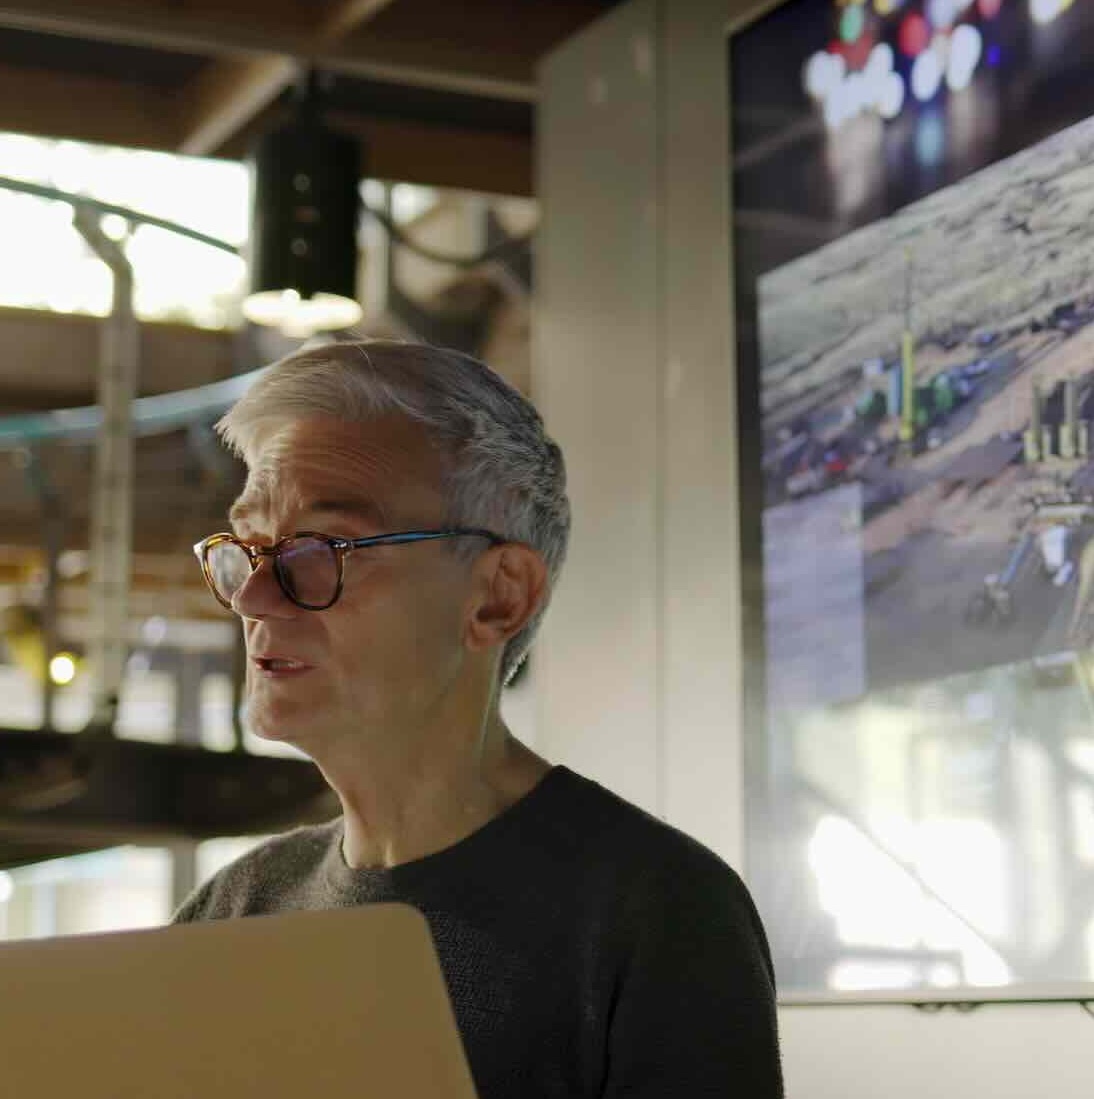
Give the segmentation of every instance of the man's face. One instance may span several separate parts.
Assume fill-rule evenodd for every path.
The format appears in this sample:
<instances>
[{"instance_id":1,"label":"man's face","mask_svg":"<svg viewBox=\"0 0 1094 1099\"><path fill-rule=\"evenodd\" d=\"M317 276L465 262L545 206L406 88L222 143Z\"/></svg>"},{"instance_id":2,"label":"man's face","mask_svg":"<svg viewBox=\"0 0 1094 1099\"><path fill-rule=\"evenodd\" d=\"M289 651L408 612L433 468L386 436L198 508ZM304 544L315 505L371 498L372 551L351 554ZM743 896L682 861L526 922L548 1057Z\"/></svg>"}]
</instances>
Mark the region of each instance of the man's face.
<instances>
[{"instance_id":1,"label":"man's face","mask_svg":"<svg viewBox=\"0 0 1094 1099\"><path fill-rule=\"evenodd\" d=\"M306 751L331 738L381 736L425 727L443 708L455 686L465 654L461 638L469 589L469 566L436 542L354 549L346 554L343 593L332 607L322 611L300 610L282 593L269 560L265 560L236 596L235 605L243 620L248 656L248 722L259 736L292 742ZM265 545L302 530L349 538L406 530L441 528L446 514L441 491L442 465L423 428L404 416L389 413L363 426L324 417L303 420L269 443L249 472L247 484L231 513L239 537Z\"/></svg>"}]
</instances>

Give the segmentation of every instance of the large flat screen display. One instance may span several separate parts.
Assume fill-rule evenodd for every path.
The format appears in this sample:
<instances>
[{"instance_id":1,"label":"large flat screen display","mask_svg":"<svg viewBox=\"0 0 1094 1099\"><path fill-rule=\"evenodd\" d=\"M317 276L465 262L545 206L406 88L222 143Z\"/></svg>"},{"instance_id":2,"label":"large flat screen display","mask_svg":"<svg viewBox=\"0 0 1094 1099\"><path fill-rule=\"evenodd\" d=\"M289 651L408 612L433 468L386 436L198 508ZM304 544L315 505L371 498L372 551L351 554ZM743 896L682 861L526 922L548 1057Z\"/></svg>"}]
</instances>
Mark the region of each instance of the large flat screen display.
<instances>
[{"instance_id":1,"label":"large flat screen display","mask_svg":"<svg viewBox=\"0 0 1094 1099\"><path fill-rule=\"evenodd\" d=\"M744 551L750 878L772 939L780 985L786 993L1014 990L1014 994L1094 995L1094 336L1094 4L1061 0L795 0L733 30L729 39L735 292Z\"/></svg>"}]
</instances>

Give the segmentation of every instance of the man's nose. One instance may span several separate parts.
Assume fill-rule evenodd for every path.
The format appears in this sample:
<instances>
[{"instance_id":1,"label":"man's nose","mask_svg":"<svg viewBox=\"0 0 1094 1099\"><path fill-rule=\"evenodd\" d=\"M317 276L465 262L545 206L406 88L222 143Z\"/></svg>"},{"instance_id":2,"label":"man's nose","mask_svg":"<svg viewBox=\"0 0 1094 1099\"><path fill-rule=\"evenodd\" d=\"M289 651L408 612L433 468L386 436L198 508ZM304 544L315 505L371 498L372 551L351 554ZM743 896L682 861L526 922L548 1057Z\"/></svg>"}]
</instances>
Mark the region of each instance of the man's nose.
<instances>
[{"instance_id":1,"label":"man's nose","mask_svg":"<svg viewBox=\"0 0 1094 1099\"><path fill-rule=\"evenodd\" d=\"M273 557L264 557L259 558L259 564L236 591L231 601L233 610L242 618L255 620L273 617L291 618L298 609L284 593L276 577Z\"/></svg>"}]
</instances>

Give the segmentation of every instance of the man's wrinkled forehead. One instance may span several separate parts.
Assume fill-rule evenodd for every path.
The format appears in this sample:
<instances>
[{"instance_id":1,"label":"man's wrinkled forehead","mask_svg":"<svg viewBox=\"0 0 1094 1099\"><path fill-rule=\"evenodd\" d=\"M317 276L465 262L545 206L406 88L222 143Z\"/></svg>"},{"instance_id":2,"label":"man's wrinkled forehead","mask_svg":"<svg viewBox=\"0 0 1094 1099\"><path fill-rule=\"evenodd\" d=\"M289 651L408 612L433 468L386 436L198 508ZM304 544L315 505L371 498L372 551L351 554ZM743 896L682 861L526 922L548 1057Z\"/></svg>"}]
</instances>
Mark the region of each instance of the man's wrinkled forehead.
<instances>
[{"instance_id":1,"label":"man's wrinkled forehead","mask_svg":"<svg viewBox=\"0 0 1094 1099\"><path fill-rule=\"evenodd\" d=\"M296 422L266 439L252 459L244 489L229 513L234 526L275 526L288 516L308 512L339 513L380 527L388 522L390 508L410 496L416 509L420 507L423 487L436 485L437 469L429 447L420 445L420 437L401 430L402 424L379 421L366 426L323 418Z\"/></svg>"},{"instance_id":2,"label":"man's wrinkled forehead","mask_svg":"<svg viewBox=\"0 0 1094 1099\"><path fill-rule=\"evenodd\" d=\"M381 501L351 479L333 473L329 476L302 476L290 466L279 468L271 463L252 469L242 492L228 513L235 530L280 527L291 515L335 515L379 528L386 524L386 510Z\"/></svg>"}]
</instances>

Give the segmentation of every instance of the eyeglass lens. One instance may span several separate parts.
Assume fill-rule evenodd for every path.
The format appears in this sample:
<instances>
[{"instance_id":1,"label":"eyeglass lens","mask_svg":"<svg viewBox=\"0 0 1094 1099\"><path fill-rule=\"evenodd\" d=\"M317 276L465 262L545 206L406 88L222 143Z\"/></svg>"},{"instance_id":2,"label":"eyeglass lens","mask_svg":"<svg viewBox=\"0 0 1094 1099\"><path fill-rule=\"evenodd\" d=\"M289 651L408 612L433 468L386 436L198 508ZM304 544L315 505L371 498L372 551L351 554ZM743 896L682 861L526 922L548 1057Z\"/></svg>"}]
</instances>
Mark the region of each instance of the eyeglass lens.
<instances>
[{"instance_id":1,"label":"eyeglass lens","mask_svg":"<svg viewBox=\"0 0 1094 1099\"><path fill-rule=\"evenodd\" d=\"M274 565L283 589L290 598L303 605L324 606L335 597L338 584L338 554L328 542L311 537L291 538L281 546ZM225 601L230 602L252 571L250 559L245 550L235 542L225 541L213 545L208 552L208 568L218 592Z\"/></svg>"}]
</instances>

